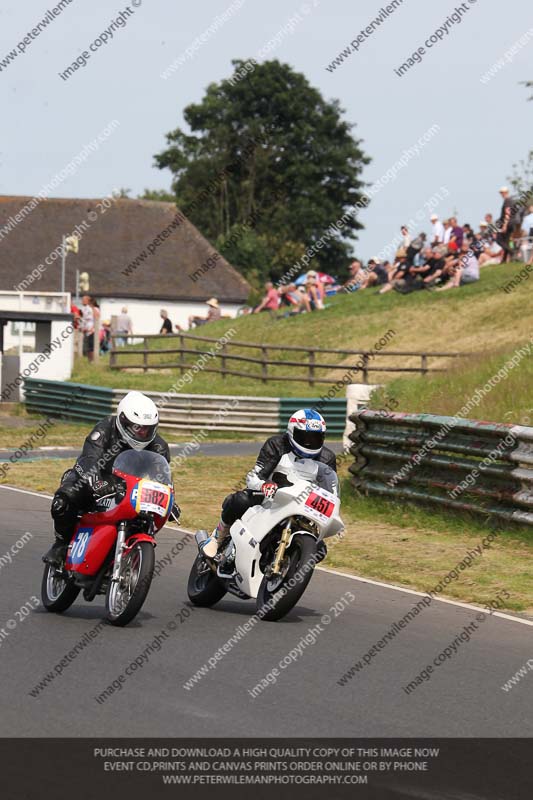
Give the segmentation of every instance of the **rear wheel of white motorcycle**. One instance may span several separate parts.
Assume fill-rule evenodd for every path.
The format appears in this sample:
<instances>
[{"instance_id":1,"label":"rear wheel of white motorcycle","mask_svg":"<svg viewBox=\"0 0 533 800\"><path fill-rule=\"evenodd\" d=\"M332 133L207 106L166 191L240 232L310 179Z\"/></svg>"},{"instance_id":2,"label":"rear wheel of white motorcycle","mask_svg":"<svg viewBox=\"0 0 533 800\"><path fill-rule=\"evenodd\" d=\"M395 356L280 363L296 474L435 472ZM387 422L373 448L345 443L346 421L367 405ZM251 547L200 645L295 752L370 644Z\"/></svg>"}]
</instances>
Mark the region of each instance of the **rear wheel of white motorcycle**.
<instances>
[{"instance_id":1,"label":"rear wheel of white motorcycle","mask_svg":"<svg viewBox=\"0 0 533 800\"><path fill-rule=\"evenodd\" d=\"M304 592L313 574L315 562L314 556L316 552L316 540L309 535L296 533L293 538L289 547L286 552L280 575L275 575L271 577L264 576L260 586L256 603L256 610L262 620L275 621L286 615L296 604Z\"/></svg>"},{"instance_id":2,"label":"rear wheel of white motorcycle","mask_svg":"<svg viewBox=\"0 0 533 800\"><path fill-rule=\"evenodd\" d=\"M80 587L76 586L71 579L67 578L61 569L56 568L50 564L46 564L44 569L41 590L41 596L43 605L49 612L61 613L69 608L75 601L80 591Z\"/></svg>"},{"instance_id":3,"label":"rear wheel of white motorcycle","mask_svg":"<svg viewBox=\"0 0 533 800\"><path fill-rule=\"evenodd\" d=\"M189 598L194 605L202 607L210 607L216 604L226 593L226 589L224 584L211 569L203 555L199 553L194 562L189 576L187 589Z\"/></svg>"},{"instance_id":4,"label":"rear wheel of white motorcycle","mask_svg":"<svg viewBox=\"0 0 533 800\"><path fill-rule=\"evenodd\" d=\"M106 617L109 623L116 626L125 626L138 614L148 594L152 581L155 562L154 547L150 542L142 541L136 543L128 553L123 557L118 581L110 581L106 595Z\"/></svg>"}]
</instances>

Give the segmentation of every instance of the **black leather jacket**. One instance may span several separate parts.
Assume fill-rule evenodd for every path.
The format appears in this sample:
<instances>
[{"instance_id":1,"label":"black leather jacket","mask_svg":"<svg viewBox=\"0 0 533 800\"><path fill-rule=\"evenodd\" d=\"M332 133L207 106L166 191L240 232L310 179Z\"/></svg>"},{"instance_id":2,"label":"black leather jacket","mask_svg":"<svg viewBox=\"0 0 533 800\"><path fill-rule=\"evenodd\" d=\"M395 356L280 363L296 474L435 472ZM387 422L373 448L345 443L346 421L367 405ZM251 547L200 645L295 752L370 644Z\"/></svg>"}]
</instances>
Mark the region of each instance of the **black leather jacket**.
<instances>
[{"instance_id":1,"label":"black leather jacket","mask_svg":"<svg viewBox=\"0 0 533 800\"><path fill-rule=\"evenodd\" d=\"M112 415L105 418L96 424L85 440L82 451L75 464L73 469L68 471L63 477L62 486L70 484L90 476L97 479L107 475L111 474L114 461L121 452L131 449L129 445L122 440L116 426L116 417ZM144 449L161 454L170 464L170 453L168 445L162 437L157 434L155 439Z\"/></svg>"},{"instance_id":2,"label":"black leather jacket","mask_svg":"<svg viewBox=\"0 0 533 800\"><path fill-rule=\"evenodd\" d=\"M247 475L246 483L248 489L259 490L262 484L269 479L276 468L283 455L293 452L289 440L288 433L277 434L269 438L262 447L258 456L255 467ZM324 446L317 460L329 466L336 472L336 458L335 453L325 446Z\"/></svg>"}]
</instances>

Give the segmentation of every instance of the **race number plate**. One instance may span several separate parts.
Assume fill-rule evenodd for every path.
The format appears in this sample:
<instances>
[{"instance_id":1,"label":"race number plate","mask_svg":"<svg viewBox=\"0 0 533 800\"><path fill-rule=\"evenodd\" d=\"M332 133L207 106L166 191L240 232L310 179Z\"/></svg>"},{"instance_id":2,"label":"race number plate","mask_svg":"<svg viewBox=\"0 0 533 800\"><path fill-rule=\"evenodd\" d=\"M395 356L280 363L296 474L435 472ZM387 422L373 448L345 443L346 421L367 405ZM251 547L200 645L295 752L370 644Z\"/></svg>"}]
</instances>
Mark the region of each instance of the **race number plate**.
<instances>
[{"instance_id":1,"label":"race number plate","mask_svg":"<svg viewBox=\"0 0 533 800\"><path fill-rule=\"evenodd\" d=\"M163 517L166 516L169 506L171 494L170 488L160 483L144 479L139 482L136 504L136 512L151 512Z\"/></svg>"},{"instance_id":2,"label":"race number plate","mask_svg":"<svg viewBox=\"0 0 533 800\"><path fill-rule=\"evenodd\" d=\"M324 523L329 521L334 511L335 507L336 497L332 494L323 489L317 488L312 491L307 498L305 504L307 513L320 522Z\"/></svg>"}]
</instances>

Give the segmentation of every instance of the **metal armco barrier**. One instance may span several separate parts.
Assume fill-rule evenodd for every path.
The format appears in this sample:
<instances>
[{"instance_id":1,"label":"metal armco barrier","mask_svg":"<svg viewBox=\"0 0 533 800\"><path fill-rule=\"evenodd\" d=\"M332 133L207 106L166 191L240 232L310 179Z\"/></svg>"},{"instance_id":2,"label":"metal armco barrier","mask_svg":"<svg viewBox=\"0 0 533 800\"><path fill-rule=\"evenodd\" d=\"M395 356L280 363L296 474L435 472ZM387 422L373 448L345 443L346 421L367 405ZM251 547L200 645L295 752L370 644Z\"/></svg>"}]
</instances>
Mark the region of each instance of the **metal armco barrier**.
<instances>
[{"instance_id":1,"label":"metal armco barrier","mask_svg":"<svg viewBox=\"0 0 533 800\"><path fill-rule=\"evenodd\" d=\"M290 414L295 410L304 407L315 407L326 417L329 435L340 436L344 430L346 414L346 399L322 400L318 398L288 398L212 395L145 392L158 405L161 428L187 431L202 430L213 430L268 435L285 431ZM25 385L27 411L76 420L94 422L107 415L114 413L120 401L129 390L122 390L56 381L26 379Z\"/></svg>"},{"instance_id":2,"label":"metal armco barrier","mask_svg":"<svg viewBox=\"0 0 533 800\"><path fill-rule=\"evenodd\" d=\"M100 419L112 413L113 389L105 387L95 387L88 385L57 381L28 378L24 380L25 402L28 411L54 417L92 422L96 422Z\"/></svg>"},{"instance_id":3,"label":"metal armco barrier","mask_svg":"<svg viewBox=\"0 0 533 800\"><path fill-rule=\"evenodd\" d=\"M262 433L269 434L278 432L279 402L278 398L252 397L236 397L220 395L170 394L154 392L144 392L155 401L159 409L161 428L184 430L197 430L201 429L249 433ZM113 390L113 403L114 411L127 391L123 390Z\"/></svg>"},{"instance_id":4,"label":"metal armco barrier","mask_svg":"<svg viewBox=\"0 0 533 800\"><path fill-rule=\"evenodd\" d=\"M365 493L422 502L433 505L481 513L487 516L533 525L533 428L426 414L406 414L364 410L353 413L350 418L356 427L350 436L355 463L350 467L355 487Z\"/></svg>"},{"instance_id":5,"label":"metal armco barrier","mask_svg":"<svg viewBox=\"0 0 533 800\"><path fill-rule=\"evenodd\" d=\"M306 398L280 398L279 403L279 427L280 431L286 430L290 415L296 410L302 408L314 408L325 417L327 427L327 435L342 436L346 423L347 403L346 398L325 399L325 400Z\"/></svg>"}]
</instances>

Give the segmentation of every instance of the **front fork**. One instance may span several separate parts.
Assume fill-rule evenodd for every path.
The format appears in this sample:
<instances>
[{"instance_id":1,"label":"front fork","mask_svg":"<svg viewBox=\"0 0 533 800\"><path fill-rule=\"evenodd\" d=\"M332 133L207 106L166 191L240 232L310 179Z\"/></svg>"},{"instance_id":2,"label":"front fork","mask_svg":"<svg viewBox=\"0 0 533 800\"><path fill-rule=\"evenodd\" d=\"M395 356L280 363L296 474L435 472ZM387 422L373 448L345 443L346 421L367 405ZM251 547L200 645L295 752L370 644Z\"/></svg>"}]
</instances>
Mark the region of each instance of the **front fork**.
<instances>
[{"instance_id":1,"label":"front fork","mask_svg":"<svg viewBox=\"0 0 533 800\"><path fill-rule=\"evenodd\" d=\"M112 578L112 582L117 582L119 579L121 566L122 556L125 549L126 523L124 522L120 522L118 528L118 532L116 545Z\"/></svg>"},{"instance_id":2,"label":"front fork","mask_svg":"<svg viewBox=\"0 0 533 800\"><path fill-rule=\"evenodd\" d=\"M290 540L292 518L289 518L285 527L282 532L271 570L271 574L279 574L281 570L281 565L285 556L285 552Z\"/></svg>"}]
</instances>

